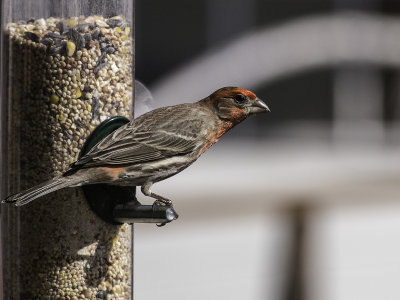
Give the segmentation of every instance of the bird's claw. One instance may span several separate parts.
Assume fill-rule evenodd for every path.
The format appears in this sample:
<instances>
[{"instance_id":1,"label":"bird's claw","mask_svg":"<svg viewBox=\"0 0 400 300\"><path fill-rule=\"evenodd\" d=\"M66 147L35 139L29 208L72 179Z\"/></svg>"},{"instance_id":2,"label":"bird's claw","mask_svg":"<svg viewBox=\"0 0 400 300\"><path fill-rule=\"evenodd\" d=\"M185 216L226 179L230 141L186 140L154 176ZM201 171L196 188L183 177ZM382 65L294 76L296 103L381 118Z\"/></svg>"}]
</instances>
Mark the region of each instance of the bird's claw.
<instances>
[{"instance_id":1,"label":"bird's claw","mask_svg":"<svg viewBox=\"0 0 400 300\"><path fill-rule=\"evenodd\" d=\"M168 199L165 199L164 204L171 207L173 206L172 201Z\"/></svg>"},{"instance_id":2,"label":"bird's claw","mask_svg":"<svg viewBox=\"0 0 400 300\"><path fill-rule=\"evenodd\" d=\"M153 206L156 205L163 205L172 207L173 205L171 200L167 199L158 199L154 201Z\"/></svg>"}]
</instances>

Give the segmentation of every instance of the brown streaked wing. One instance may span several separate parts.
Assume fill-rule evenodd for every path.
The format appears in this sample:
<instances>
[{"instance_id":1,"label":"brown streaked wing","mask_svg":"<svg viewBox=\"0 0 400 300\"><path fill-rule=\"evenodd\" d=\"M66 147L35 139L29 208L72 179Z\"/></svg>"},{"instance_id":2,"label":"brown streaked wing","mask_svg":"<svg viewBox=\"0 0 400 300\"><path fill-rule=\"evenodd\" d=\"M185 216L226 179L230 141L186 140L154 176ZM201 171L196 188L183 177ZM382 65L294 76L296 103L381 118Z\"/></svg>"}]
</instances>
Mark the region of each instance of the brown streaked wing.
<instances>
[{"instance_id":1,"label":"brown streaked wing","mask_svg":"<svg viewBox=\"0 0 400 300\"><path fill-rule=\"evenodd\" d=\"M199 135L203 134L201 129L204 124L204 122L196 118L195 120L187 120L191 125L187 127L175 124L174 128L168 129L169 126L159 126L162 127L151 131L139 131L143 129L134 122L123 126L97 144L91 151L76 162L73 166L89 167L98 166L107 166L130 165L154 161L178 155L183 155L192 152L195 148L199 146L199 141L205 140Z\"/></svg>"}]
</instances>

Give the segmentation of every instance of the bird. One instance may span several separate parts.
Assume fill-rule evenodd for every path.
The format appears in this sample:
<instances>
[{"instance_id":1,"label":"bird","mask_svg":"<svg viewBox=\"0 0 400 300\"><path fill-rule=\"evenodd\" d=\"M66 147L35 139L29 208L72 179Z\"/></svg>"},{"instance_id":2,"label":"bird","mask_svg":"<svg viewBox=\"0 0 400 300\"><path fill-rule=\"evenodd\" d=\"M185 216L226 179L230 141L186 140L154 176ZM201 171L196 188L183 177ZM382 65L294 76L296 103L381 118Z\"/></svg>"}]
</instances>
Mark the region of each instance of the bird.
<instances>
[{"instance_id":1,"label":"bird","mask_svg":"<svg viewBox=\"0 0 400 300\"><path fill-rule=\"evenodd\" d=\"M221 136L251 115L270 111L269 107L251 91L237 87L224 87L217 90L207 97L196 102L163 107L148 112L122 126L98 142L92 149L69 166L70 168L63 174L16 194L8 196L2 202L22 206L38 198L63 188L94 184L105 184L121 186L140 186L143 194L153 198L162 205L172 205L172 201L160 195L153 193L151 189L153 184L168 178L184 170L197 160L203 153L219 140Z\"/></svg>"}]
</instances>

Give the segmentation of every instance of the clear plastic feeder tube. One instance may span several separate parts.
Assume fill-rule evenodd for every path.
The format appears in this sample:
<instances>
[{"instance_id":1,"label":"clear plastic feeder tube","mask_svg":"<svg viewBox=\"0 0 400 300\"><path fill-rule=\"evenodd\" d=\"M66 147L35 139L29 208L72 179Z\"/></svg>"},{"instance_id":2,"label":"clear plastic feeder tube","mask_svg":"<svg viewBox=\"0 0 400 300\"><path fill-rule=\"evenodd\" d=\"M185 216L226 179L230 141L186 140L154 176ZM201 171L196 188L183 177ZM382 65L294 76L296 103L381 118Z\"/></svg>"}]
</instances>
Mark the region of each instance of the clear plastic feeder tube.
<instances>
[{"instance_id":1,"label":"clear plastic feeder tube","mask_svg":"<svg viewBox=\"0 0 400 300\"><path fill-rule=\"evenodd\" d=\"M63 173L78 157L81 149L87 138L100 122L118 114L132 119L134 70L133 1L123 0L70 1L54 0L4 0L2 4L1 77L2 87L1 110L1 198L30 187L45 180ZM115 225L104 222L92 212L79 188L67 188L36 200L22 207L5 204L1 205L2 271L2 299L131 299L133 289L132 228L129 224Z\"/></svg>"}]
</instances>

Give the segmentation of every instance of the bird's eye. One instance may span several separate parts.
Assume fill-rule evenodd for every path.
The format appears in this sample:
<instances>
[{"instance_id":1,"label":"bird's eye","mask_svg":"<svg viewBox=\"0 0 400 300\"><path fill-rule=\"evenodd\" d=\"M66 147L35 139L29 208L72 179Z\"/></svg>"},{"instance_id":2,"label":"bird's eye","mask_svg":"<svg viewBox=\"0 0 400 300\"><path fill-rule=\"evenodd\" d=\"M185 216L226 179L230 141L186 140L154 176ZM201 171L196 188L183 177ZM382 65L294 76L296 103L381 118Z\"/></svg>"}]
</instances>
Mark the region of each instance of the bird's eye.
<instances>
[{"instance_id":1,"label":"bird's eye","mask_svg":"<svg viewBox=\"0 0 400 300\"><path fill-rule=\"evenodd\" d=\"M236 94L238 95L235 95L234 99L236 103L241 104L242 104L246 101L246 97L245 96L241 94Z\"/></svg>"}]
</instances>

